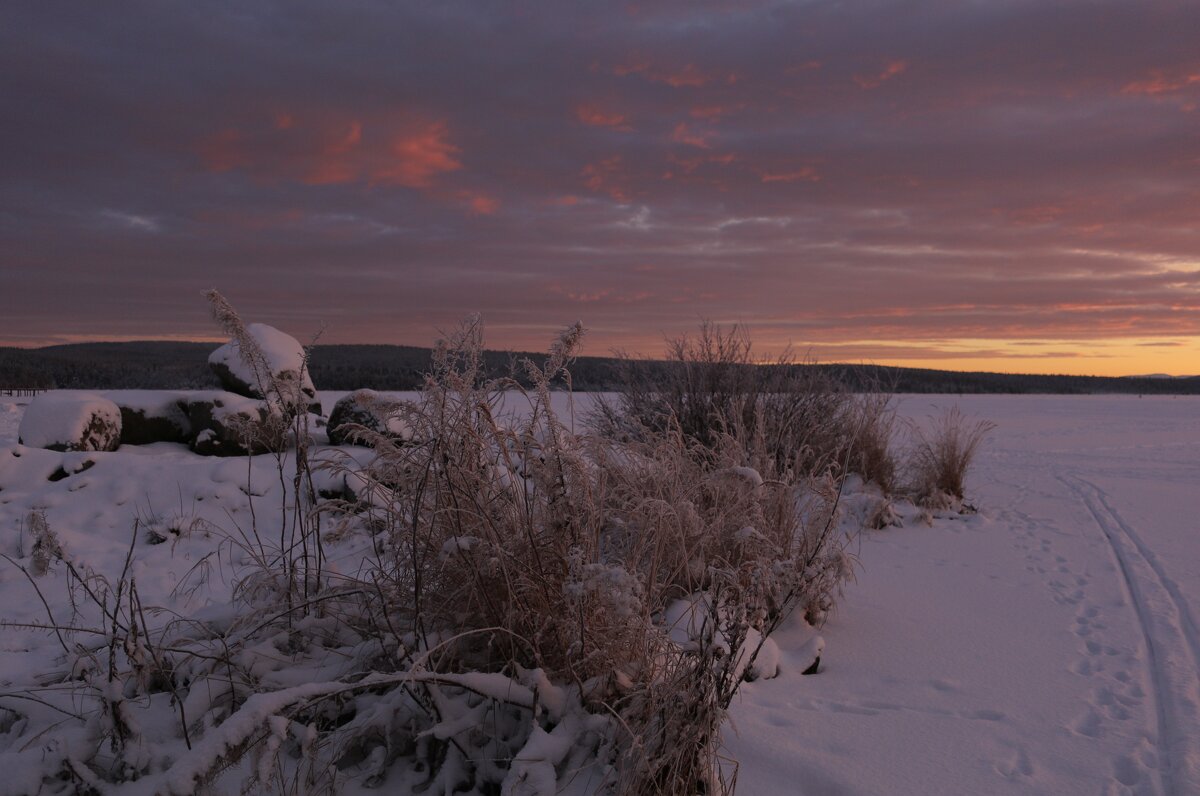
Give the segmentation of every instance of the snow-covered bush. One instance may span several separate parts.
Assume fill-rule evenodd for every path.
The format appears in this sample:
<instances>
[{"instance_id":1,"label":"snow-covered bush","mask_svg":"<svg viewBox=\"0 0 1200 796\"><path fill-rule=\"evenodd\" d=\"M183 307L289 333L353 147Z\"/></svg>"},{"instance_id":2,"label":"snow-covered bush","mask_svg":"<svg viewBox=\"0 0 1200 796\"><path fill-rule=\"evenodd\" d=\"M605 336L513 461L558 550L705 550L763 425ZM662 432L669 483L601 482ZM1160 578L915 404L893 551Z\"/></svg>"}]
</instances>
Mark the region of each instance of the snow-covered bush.
<instances>
[{"instance_id":1,"label":"snow-covered bush","mask_svg":"<svg viewBox=\"0 0 1200 796\"><path fill-rule=\"evenodd\" d=\"M892 445L895 435L896 417L890 392L880 391L858 394L851 399L853 407L849 416L846 468L848 472L860 475L864 480L875 484L888 495L897 488L897 459Z\"/></svg>"},{"instance_id":2,"label":"snow-covered bush","mask_svg":"<svg viewBox=\"0 0 1200 796\"><path fill-rule=\"evenodd\" d=\"M585 714L618 716L617 775L612 787L628 793L691 793L718 788L713 762L724 712L765 640L794 606L819 622L850 568L835 521L836 485L830 478L782 480L774 456L722 433L703 445L672 428L630 440L572 435L552 408L548 384L563 375L581 332L573 327L555 344L544 367L524 363L525 392L512 380L487 381L482 372L480 327L472 323L435 352L434 368L419 402L405 419L414 443L396 447L386 435L360 430L377 447L365 495L382 567L371 576L389 613L375 621L420 648L435 648L440 665L456 670L543 671L554 683L570 683ZM705 630L683 645L673 640L667 608L683 597L704 604ZM502 389L526 403L516 416L504 417L499 408Z\"/></svg>"},{"instance_id":3,"label":"snow-covered bush","mask_svg":"<svg viewBox=\"0 0 1200 796\"><path fill-rule=\"evenodd\" d=\"M674 427L689 440L711 448L723 436L732 436L745 447L766 451L777 471L799 478L830 472L854 472L890 491L893 485L895 463L890 447L895 416L886 389L856 396L835 378L805 362L797 362L788 350L768 364L756 356L746 328L736 325L727 329L705 321L695 336L687 335L668 341L668 356L665 364L623 357L617 398L600 401L590 419L594 429L607 436L626 439L661 434Z\"/></svg>"}]
</instances>

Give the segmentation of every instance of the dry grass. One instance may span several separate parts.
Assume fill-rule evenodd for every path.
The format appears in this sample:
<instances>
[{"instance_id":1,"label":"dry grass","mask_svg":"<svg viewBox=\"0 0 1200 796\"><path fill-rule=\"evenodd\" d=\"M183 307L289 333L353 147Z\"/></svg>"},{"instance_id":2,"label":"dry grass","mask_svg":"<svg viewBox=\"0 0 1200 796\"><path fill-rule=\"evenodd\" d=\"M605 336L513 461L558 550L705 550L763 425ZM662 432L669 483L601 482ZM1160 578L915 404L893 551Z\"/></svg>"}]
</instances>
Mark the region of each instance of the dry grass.
<instances>
[{"instance_id":1,"label":"dry grass","mask_svg":"<svg viewBox=\"0 0 1200 796\"><path fill-rule=\"evenodd\" d=\"M383 529L379 570L372 576L392 610L386 620L400 637L413 639L420 650L436 650L437 667L458 670L542 669L553 682L573 683L588 710L616 714L625 730L619 788L626 793L692 793L719 789L714 761L723 715L741 681L745 661L737 654L747 640L765 638L795 606L820 618L850 568L834 526L837 490L829 479L788 483L769 450L747 447L731 434L710 435L704 445L672 424L629 441L569 434L551 407L548 385L562 374L578 340L579 329L567 330L543 368L525 365L528 392L509 380L489 382L482 377L480 329L474 322L437 351L435 365L418 405L403 420L414 432L405 446L375 434L376 461L361 499L372 505L372 525ZM683 648L673 641L663 619L673 602L703 597L708 629ZM497 409L501 389L524 400L519 418L501 418ZM437 643L449 628L456 634L454 644Z\"/></svg>"},{"instance_id":2,"label":"dry grass","mask_svg":"<svg viewBox=\"0 0 1200 796\"><path fill-rule=\"evenodd\" d=\"M177 618L155 627L148 622L128 567L112 585L86 572L72 578L99 615L98 623L71 622L62 632L91 636L86 685L66 679L54 686L106 718L100 741L86 756L59 759L62 779L88 793L140 778L154 792L185 793L225 787L288 793L339 793L351 780L400 792L549 792L591 766L595 792L684 794L732 792L716 763L726 711L765 641L795 609L819 624L852 568L838 524L839 483L828 466L812 476L770 443L774 415L746 419L744 398L733 392L713 403L727 419L701 439L673 421L626 439L572 433L553 409L549 385L565 379L583 330L573 326L552 343L545 366L521 363L520 379L487 379L482 366L482 330L477 320L466 324L436 349L433 368L418 401L392 406L411 433L402 441L360 426L355 433L373 444L374 458L366 467L338 459L320 465L341 471L356 493L353 500L314 502L305 428L295 425L295 455L277 457L281 499L275 539L267 539L256 521L229 538L252 563L235 589L236 611L219 624ZM129 698L171 706L188 749L159 771L151 739L124 717ZM324 566L323 546L330 533L371 543L362 568L342 573ZM290 688L264 685L286 664L293 679L308 667L325 677ZM222 322L237 337L237 314L220 302Z\"/></svg>"},{"instance_id":3,"label":"dry grass","mask_svg":"<svg viewBox=\"0 0 1200 796\"><path fill-rule=\"evenodd\" d=\"M955 406L932 419L928 430L914 424L912 428L914 443L909 459L910 492L919 504L933 508L941 508L957 505L964 497L966 476L972 462L988 434L995 428L995 424L987 420L971 421Z\"/></svg>"},{"instance_id":4,"label":"dry grass","mask_svg":"<svg viewBox=\"0 0 1200 796\"><path fill-rule=\"evenodd\" d=\"M722 437L732 437L745 447L767 453L775 470L788 477L800 478L854 472L890 491L894 485L896 465L891 446L895 420L888 392L882 385L876 392L855 395L833 377L786 351L768 363L757 358L746 328L737 325L727 328L704 321L696 334L668 340L668 361L665 365L623 357L620 387L615 399L600 400L589 420L598 433L616 439L637 439L660 435L672 429L705 448L713 448Z\"/></svg>"}]
</instances>

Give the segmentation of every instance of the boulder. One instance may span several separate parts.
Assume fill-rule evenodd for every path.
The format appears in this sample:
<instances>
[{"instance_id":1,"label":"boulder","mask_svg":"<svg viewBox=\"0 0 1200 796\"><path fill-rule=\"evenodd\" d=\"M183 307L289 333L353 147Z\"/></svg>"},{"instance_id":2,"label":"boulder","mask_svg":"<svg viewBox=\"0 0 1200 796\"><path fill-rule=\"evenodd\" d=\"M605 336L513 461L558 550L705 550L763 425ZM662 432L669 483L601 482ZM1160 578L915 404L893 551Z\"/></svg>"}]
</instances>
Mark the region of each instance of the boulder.
<instances>
[{"instance_id":1,"label":"boulder","mask_svg":"<svg viewBox=\"0 0 1200 796\"><path fill-rule=\"evenodd\" d=\"M321 414L321 406L306 366L306 356L302 345L294 338L268 325L253 323L246 327L247 334L257 349L257 353L244 351L237 337L213 351L209 358L209 365L217 376L225 390L247 397L276 402L292 413L302 409L315 414ZM257 363L257 367L252 365L248 359Z\"/></svg>"},{"instance_id":2,"label":"boulder","mask_svg":"<svg viewBox=\"0 0 1200 796\"><path fill-rule=\"evenodd\" d=\"M402 418L403 402L386 397L368 389L362 389L345 396L338 401L331 412L326 427L330 445L368 444L353 437L352 426L362 426L371 431L399 440L411 439L411 431Z\"/></svg>"},{"instance_id":3,"label":"boulder","mask_svg":"<svg viewBox=\"0 0 1200 796\"><path fill-rule=\"evenodd\" d=\"M289 441L289 426L287 420L276 407L265 402L227 392L195 393L187 401L187 415L191 431L190 448L199 455L233 456L254 455L285 450Z\"/></svg>"},{"instance_id":4,"label":"boulder","mask_svg":"<svg viewBox=\"0 0 1200 796\"><path fill-rule=\"evenodd\" d=\"M187 398L185 394L160 391L120 391L105 394L120 408L122 428L120 442L124 445L141 445L159 442L187 443L191 438L191 426L187 413Z\"/></svg>"},{"instance_id":5,"label":"boulder","mask_svg":"<svg viewBox=\"0 0 1200 796\"><path fill-rule=\"evenodd\" d=\"M61 392L49 392L36 396L26 408L19 427L19 442L25 445L59 451L112 451L117 449L120 443L122 428L121 411L115 403L101 396L89 393Z\"/></svg>"}]
</instances>

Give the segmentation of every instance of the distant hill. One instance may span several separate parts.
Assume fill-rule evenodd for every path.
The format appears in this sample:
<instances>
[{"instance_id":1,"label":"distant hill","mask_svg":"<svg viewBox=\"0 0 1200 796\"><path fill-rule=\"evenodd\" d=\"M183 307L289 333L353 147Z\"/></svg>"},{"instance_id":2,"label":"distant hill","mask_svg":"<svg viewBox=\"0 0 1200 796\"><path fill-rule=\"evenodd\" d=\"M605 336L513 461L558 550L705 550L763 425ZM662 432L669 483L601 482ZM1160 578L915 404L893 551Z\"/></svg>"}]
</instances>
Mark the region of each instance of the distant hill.
<instances>
[{"instance_id":1,"label":"distant hill","mask_svg":"<svg viewBox=\"0 0 1200 796\"><path fill-rule=\"evenodd\" d=\"M0 389L18 387L93 389L197 389L215 387L216 380L207 367L207 357L216 346L211 343L150 341L122 343L86 343L26 349L0 347ZM1200 394L1200 376L1172 378L1158 376L1124 377L1094 377L963 372L866 365L803 365L833 374L853 389L875 389L879 384L895 392L909 393ZM317 389L348 390L366 387L384 390L416 390L432 359L429 348L385 345L316 345L311 352L310 370ZM620 360L607 357L581 357L571 368L575 389L590 391L610 390L619 383ZM514 356L526 356L541 362L546 355L488 351L484 359L492 375L506 374ZM668 363L652 363L649 368L670 367Z\"/></svg>"}]
</instances>

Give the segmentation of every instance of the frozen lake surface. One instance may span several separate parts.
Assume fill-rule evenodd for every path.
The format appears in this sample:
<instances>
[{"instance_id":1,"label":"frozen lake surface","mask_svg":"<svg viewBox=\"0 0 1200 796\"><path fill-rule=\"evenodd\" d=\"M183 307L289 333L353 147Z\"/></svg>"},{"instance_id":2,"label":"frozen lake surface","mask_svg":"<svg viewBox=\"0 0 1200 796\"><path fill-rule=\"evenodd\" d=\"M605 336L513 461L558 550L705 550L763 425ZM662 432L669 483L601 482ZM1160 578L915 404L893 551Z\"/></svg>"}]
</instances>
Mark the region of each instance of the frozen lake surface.
<instances>
[{"instance_id":1,"label":"frozen lake surface","mask_svg":"<svg viewBox=\"0 0 1200 796\"><path fill-rule=\"evenodd\" d=\"M730 750L741 763L739 785L748 793L860 794L1005 793L1074 794L1200 794L1200 518L1200 401L1193 398L1138 398L1134 396L906 396L900 402L901 413L918 419L955 402L969 415L998 423L970 478L968 491L982 511L977 517L868 533L861 542L859 575L826 628L826 669L814 678L793 673L748 687L732 718L740 734L730 733Z\"/></svg>"}]
</instances>

